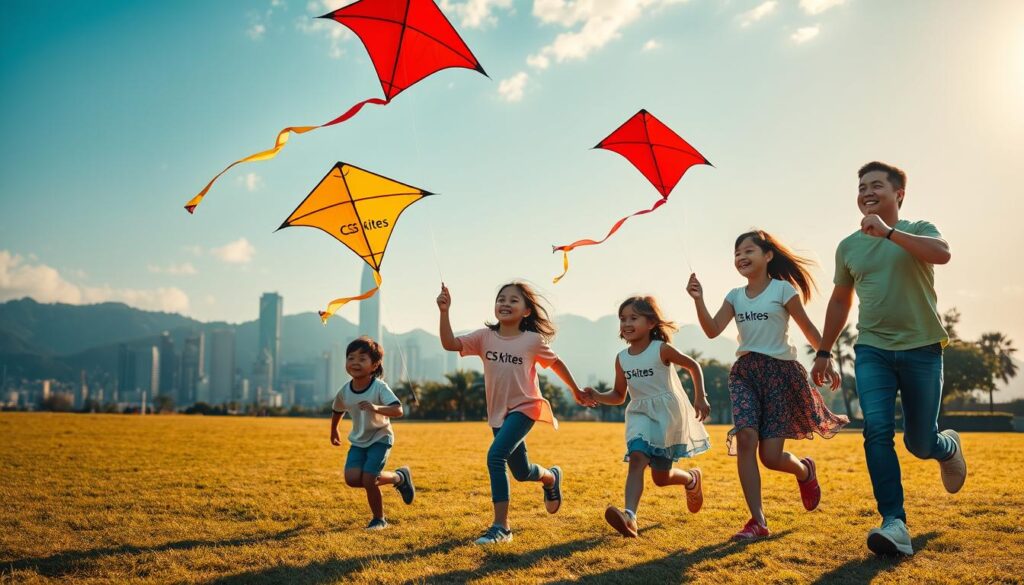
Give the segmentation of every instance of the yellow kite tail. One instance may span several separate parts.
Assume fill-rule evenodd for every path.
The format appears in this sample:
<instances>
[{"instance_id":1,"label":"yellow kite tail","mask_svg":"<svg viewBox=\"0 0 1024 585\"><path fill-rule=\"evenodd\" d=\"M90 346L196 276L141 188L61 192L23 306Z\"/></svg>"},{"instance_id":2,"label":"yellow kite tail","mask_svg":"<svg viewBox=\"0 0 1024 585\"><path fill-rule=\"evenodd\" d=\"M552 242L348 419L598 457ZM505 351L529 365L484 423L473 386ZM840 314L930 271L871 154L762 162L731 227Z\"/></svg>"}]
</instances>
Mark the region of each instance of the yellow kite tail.
<instances>
[{"instance_id":1,"label":"yellow kite tail","mask_svg":"<svg viewBox=\"0 0 1024 585\"><path fill-rule=\"evenodd\" d=\"M335 312L350 301L364 300L374 295L379 290L382 280L381 276L377 270L373 270L376 286L370 290L365 292L358 296L352 297L347 297L335 299L329 302L327 309L319 312L322 323L326 326L328 319L335 314Z\"/></svg>"},{"instance_id":2,"label":"yellow kite tail","mask_svg":"<svg viewBox=\"0 0 1024 585\"><path fill-rule=\"evenodd\" d=\"M287 142L291 133L300 134L346 121L357 113L367 104L385 105L390 101L377 98L372 98L358 103L336 118L322 125L289 127L285 128L278 133L274 147L238 160L230 164L219 173L194 197L185 205L185 209L191 214L203 199L214 183L225 173L237 164L273 159Z\"/></svg>"},{"instance_id":3,"label":"yellow kite tail","mask_svg":"<svg viewBox=\"0 0 1024 585\"><path fill-rule=\"evenodd\" d=\"M569 265L568 258L568 250L563 250L563 272L559 275L553 278L553 284L557 284L566 274L568 270Z\"/></svg>"}]
</instances>

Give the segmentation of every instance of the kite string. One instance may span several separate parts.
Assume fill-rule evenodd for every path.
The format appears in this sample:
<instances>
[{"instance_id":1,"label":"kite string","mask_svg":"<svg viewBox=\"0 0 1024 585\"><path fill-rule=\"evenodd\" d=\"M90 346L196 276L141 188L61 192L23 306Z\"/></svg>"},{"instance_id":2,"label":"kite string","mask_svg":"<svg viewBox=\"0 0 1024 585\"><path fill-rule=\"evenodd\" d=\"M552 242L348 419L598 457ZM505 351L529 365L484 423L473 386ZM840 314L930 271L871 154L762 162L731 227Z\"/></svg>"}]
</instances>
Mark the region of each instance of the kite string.
<instances>
[{"instance_id":1,"label":"kite string","mask_svg":"<svg viewBox=\"0 0 1024 585\"><path fill-rule=\"evenodd\" d=\"M396 387L401 383L403 379L408 382L411 395L410 403L418 403L418 398L413 381L409 377L408 363L401 343L397 336L388 329L386 325L390 320L386 317L385 310L385 300L382 294L379 298L379 303L381 318L381 344L384 345L384 341L383 337L389 336L399 355L400 364L399 377L397 381Z\"/></svg>"},{"instance_id":2,"label":"kite string","mask_svg":"<svg viewBox=\"0 0 1024 585\"><path fill-rule=\"evenodd\" d=\"M418 101L418 95L415 95L409 100L412 105L412 126L414 138L413 143L416 150L416 157L417 175L422 169L422 152L418 128L418 114L419 110ZM444 284L444 279L439 256L435 228L435 212L431 206L427 219L432 241L432 247L436 269L437 269L439 280ZM405 62L402 62L403 72L405 68Z\"/></svg>"}]
</instances>

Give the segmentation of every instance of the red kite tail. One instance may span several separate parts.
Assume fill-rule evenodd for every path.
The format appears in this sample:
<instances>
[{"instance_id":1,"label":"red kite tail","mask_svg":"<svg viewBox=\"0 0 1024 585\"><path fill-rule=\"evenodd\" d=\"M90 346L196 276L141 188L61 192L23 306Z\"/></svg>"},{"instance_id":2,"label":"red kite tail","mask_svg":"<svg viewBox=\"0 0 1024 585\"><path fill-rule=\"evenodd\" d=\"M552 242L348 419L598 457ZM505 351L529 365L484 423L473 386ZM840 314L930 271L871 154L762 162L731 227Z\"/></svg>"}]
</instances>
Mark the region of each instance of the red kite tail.
<instances>
[{"instance_id":1,"label":"red kite tail","mask_svg":"<svg viewBox=\"0 0 1024 585\"><path fill-rule=\"evenodd\" d=\"M185 205L185 209L191 214L203 199L216 181L229 170L237 164L273 159L287 142L291 133L302 134L320 128L334 125L345 121L354 116L367 104L386 105L390 100L378 98L371 98L358 103L347 110L344 114L324 124L317 126L310 126L288 127L281 130L278 134L273 148L253 154L232 163L225 168L219 173L195 196Z\"/></svg>"},{"instance_id":2,"label":"red kite tail","mask_svg":"<svg viewBox=\"0 0 1024 585\"><path fill-rule=\"evenodd\" d=\"M615 223L603 239L597 241L589 239L579 240L568 245L553 247L553 252L558 251L563 251L563 273L557 276L553 279L553 283L557 283L564 277L568 270L568 253L576 247L596 245L604 242L620 228L629 218L653 212L667 201L667 197L663 197L655 202L650 209L641 210L632 214L622 218Z\"/></svg>"}]
</instances>

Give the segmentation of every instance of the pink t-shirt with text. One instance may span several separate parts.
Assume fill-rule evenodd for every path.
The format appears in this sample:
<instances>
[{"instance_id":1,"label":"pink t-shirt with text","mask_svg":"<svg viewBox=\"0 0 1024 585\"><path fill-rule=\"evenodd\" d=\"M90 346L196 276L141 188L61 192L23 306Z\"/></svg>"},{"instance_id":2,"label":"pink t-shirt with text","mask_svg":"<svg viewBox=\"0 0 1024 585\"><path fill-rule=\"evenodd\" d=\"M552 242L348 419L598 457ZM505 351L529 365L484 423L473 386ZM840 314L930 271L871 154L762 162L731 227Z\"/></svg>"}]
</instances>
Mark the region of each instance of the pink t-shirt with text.
<instances>
[{"instance_id":1,"label":"pink t-shirt with text","mask_svg":"<svg viewBox=\"0 0 1024 585\"><path fill-rule=\"evenodd\" d=\"M484 365L485 387L489 426L499 429L508 413L521 412L533 420L550 423L557 429L557 421L554 416L549 402L542 397L539 386L536 364L548 369L558 358L539 333L526 331L514 337L503 337L491 329L485 328L457 338L462 342L461 356L480 356Z\"/></svg>"}]
</instances>

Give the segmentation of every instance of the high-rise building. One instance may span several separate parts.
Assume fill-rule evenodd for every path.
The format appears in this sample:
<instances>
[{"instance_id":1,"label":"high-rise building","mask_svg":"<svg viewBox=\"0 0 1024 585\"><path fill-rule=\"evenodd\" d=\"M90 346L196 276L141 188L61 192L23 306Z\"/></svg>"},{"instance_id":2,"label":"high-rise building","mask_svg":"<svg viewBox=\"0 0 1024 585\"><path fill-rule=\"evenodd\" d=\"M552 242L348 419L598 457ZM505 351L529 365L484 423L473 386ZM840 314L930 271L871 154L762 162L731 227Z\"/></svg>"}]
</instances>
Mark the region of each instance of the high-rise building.
<instances>
[{"instance_id":1,"label":"high-rise building","mask_svg":"<svg viewBox=\"0 0 1024 585\"><path fill-rule=\"evenodd\" d=\"M230 401L233 397L235 366L235 333L233 329L219 329L212 332L211 339L211 355L209 391L211 404L221 404Z\"/></svg>"},{"instance_id":2,"label":"high-rise building","mask_svg":"<svg viewBox=\"0 0 1024 585\"><path fill-rule=\"evenodd\" d=\"M358 332L360 336L367 336L379 343L383 343L381 321L381 296L379 292L359 303L359 315ZM365 291L377 287L373 272L369 265L364 264L361 280L361 290Z\"/></svg>"},{"instance_id":3,"label":"high-rise building","mask_svg":"<svg viewBox=\"0 0 1024 585\"><path fill-rule=\"evenodd\" d=\"M115 387L112 398L113 402L123 401L127 401L134 391L136 386L135 377L135 359L132 351L127 344L121 343L118 348L118 366Z\"/></svg>"},{"instance_id":4,"label":"high-rise building","mask_svg":"<svg viewBox=\"0 0 1024 585\"><path fill-rule=\"evenodd\" d=\"M180 392L178 399L179 406L186 406L198 401L197 386L205 374L204 369L205 336L202 331L185 338L181 358L181 373L179 379Z\"/></svg>"},{"instance_id":5,"label":"high-rise building","mask_svg":"<svg viewBox=\"0 0 1024 585\"><path fill-rule=\"evenodd\" d=\"M159 389L161 394L168 395L176 400L178 399L179 387L179 380L180 368L178 363L179 357L175 349L173 340L169 332L164 331L161 335L159 343L159 356L160 360L159 369Z\"/></svg>"},{"instance_id":6,"label":"high-rise building","mask_svg":"<svg viewBox=\"0 0 1024 585\"><path fill-rule=\"evenodd\" d=\"M267 349L271 358L272 367L271 376L268 382L268 389L274 389L275 378L280 370L280 351L282 324L283 300L281 296L276 293L264 293L260 299L259 328L259 344L257 352Z\"/></svg>"}]
</instances>

